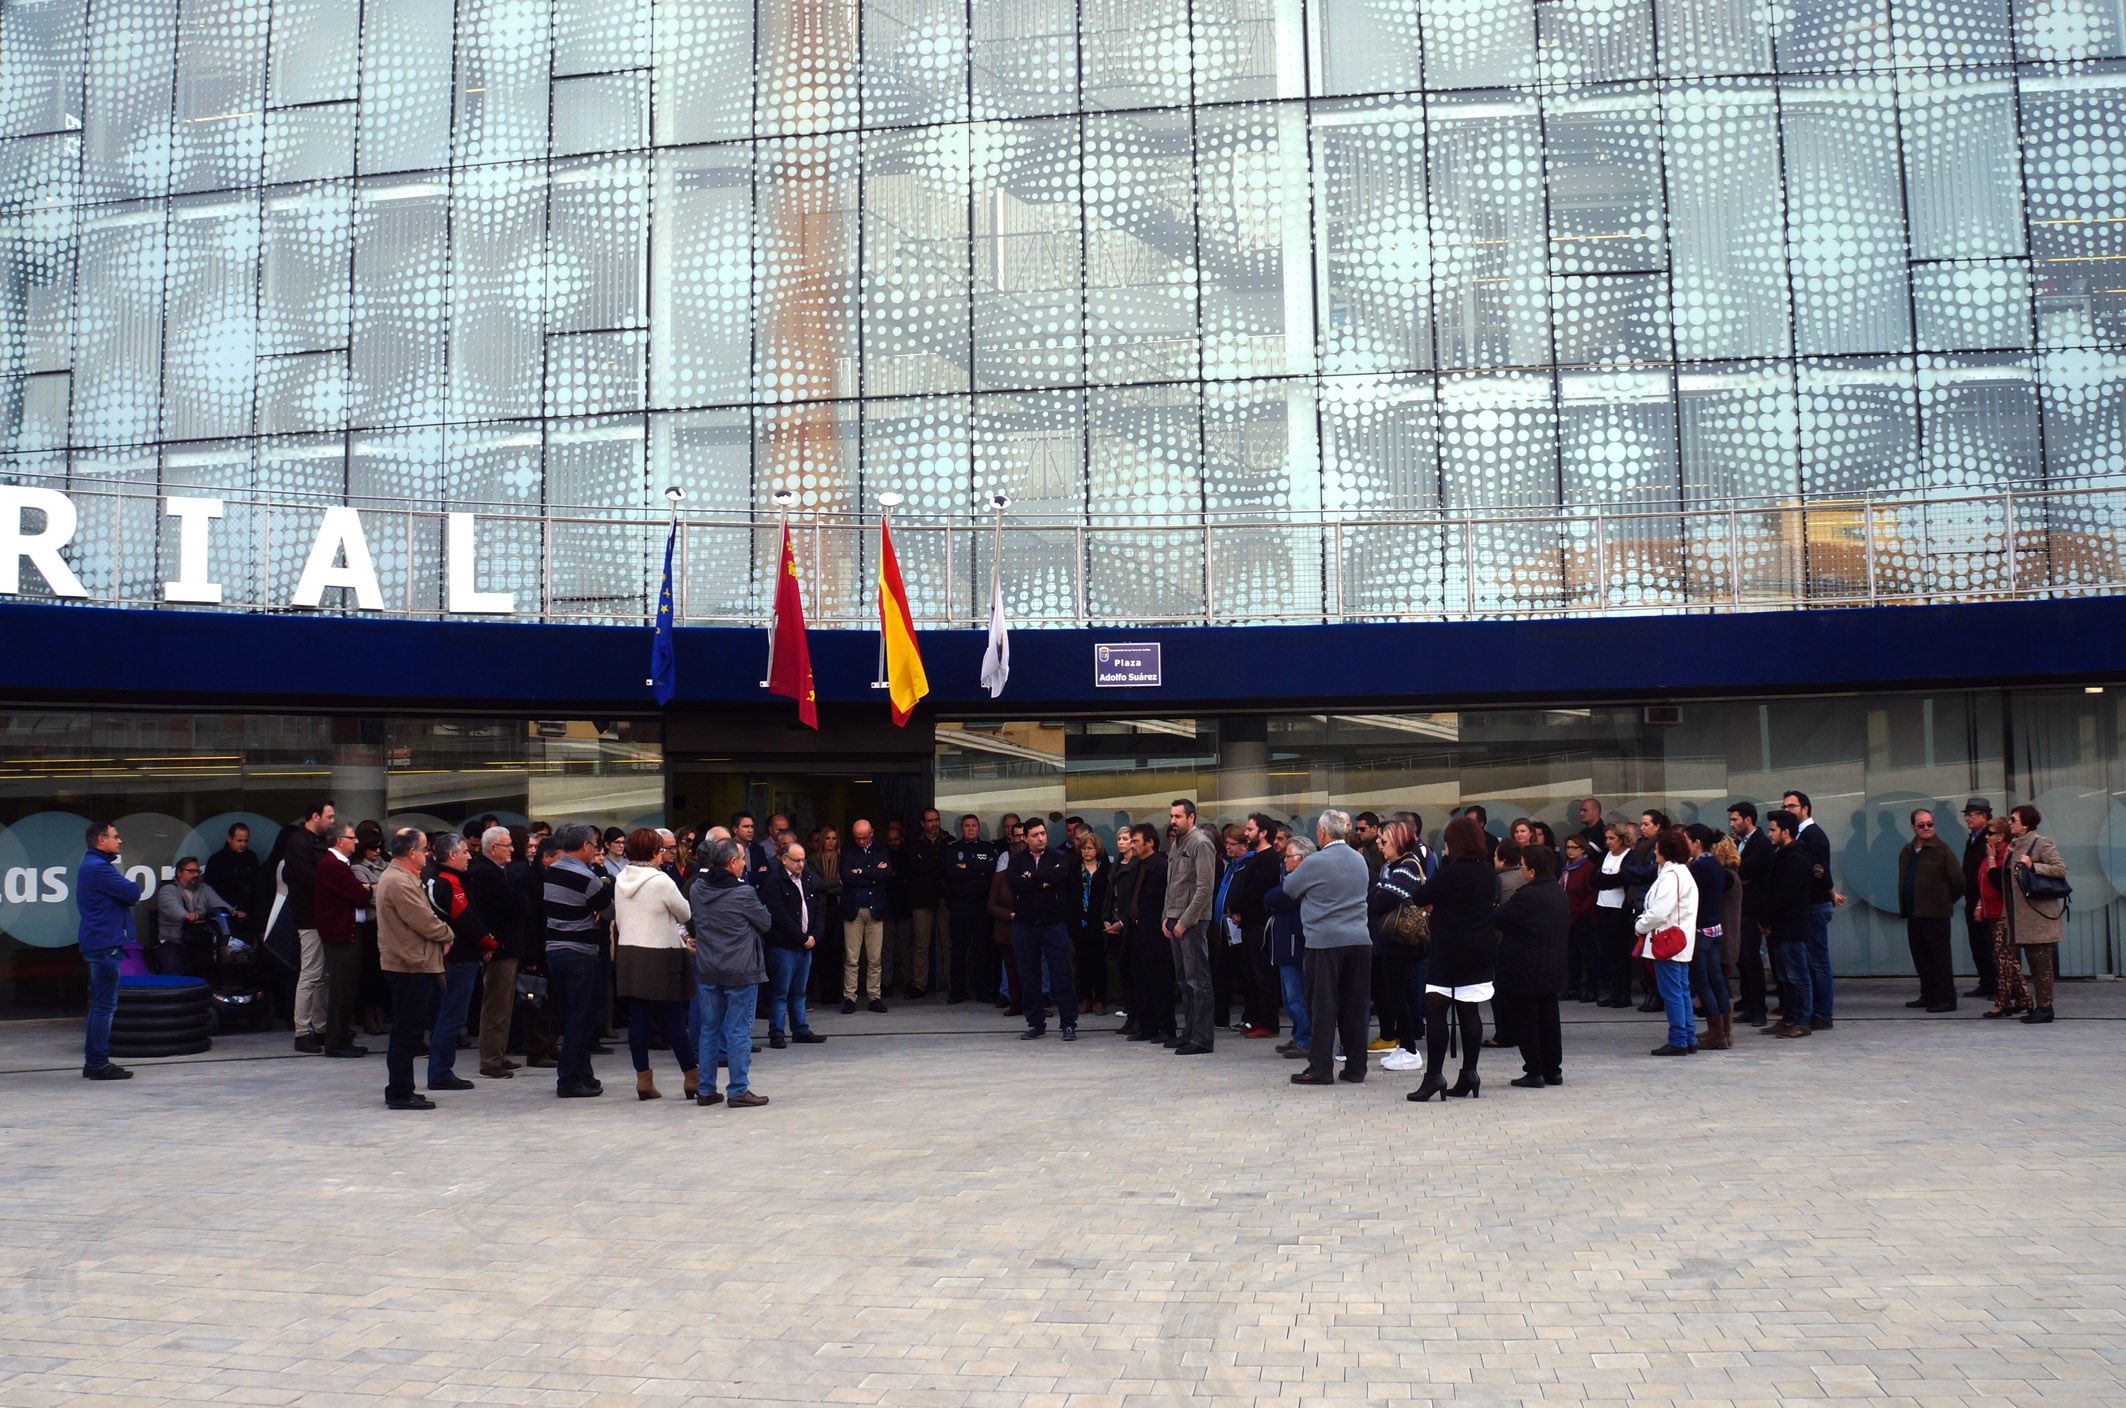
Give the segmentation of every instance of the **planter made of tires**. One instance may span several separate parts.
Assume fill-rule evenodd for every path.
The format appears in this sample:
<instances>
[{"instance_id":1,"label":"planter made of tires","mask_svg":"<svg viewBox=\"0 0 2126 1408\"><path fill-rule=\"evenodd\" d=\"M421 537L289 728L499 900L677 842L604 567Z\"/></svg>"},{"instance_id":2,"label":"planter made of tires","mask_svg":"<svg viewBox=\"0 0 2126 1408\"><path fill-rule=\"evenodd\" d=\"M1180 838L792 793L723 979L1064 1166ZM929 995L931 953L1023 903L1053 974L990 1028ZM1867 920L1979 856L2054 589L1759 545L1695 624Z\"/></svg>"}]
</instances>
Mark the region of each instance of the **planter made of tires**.
<instances>
[{"instance_id":1,"label":"planter made of tires","mask_svg":"<svg viewBox=\"0 0 2126 1408\"><path fill-rule=\"evenodd\" d=\"M137 1059L189 1055L203 1053L211 1048L211 1038L205 1036L174 1042L122 1042L114 1036L109 1049L111 1057Z\"/></svg>"}]
</instances>

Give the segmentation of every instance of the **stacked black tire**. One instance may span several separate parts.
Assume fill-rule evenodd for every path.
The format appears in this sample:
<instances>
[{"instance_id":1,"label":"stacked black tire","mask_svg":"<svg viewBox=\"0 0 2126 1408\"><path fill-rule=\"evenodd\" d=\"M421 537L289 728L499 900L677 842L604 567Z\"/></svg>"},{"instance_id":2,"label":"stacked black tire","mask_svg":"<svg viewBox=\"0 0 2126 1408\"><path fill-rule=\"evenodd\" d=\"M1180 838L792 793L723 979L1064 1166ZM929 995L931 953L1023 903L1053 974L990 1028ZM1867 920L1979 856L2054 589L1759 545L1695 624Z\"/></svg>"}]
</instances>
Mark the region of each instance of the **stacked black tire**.
<instances>
[{"instance_id":1,"label":"stacked black tire","mask_svg":"<svg viewBox=\"0 0 2126 1408\"><path fill-rule=\"evenodd\" d=\"M152 975L121 977L109 1051L114 1060L190 1055L210 1049L214 1021L209 984L198 978Z\"/></svg>"}]
</instances>

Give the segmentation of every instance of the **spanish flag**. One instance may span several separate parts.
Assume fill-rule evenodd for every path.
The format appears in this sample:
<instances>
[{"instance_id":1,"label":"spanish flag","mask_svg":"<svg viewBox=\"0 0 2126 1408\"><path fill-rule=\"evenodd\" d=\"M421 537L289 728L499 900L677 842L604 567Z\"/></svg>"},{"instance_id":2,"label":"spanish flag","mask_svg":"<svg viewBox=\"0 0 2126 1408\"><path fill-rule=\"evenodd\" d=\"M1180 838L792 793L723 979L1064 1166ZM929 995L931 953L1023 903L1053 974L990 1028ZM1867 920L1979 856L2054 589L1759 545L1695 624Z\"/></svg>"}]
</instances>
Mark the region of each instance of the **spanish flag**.
<instances>
[{"instance_id":1,"label":"spanish flag","mask_svg":"<svg viewBox=\"0 0 2126 1408\"><path fill-rule=\"evenodd\" d=\"M904 585L886 523L882 519L879 582L879 603L887 682L889 686L893 723L903 726L929 688L914 630Z\"/></svg>"}]
</instances>

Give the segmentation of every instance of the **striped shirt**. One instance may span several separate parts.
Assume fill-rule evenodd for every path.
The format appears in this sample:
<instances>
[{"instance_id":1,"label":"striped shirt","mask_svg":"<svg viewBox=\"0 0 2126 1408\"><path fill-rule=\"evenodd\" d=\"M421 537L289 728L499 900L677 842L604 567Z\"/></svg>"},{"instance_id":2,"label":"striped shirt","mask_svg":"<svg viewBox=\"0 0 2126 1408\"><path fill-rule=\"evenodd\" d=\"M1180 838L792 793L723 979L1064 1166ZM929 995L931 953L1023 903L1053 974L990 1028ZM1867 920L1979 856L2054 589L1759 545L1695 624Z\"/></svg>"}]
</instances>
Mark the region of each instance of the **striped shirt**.
<instances>
[{"instance_id":1,"label":"striped shirt","mask_svg":"<svg viewBox=\"0 0 2126 1408\"><path fill-rule=\"evenodd\" d=\"M565 854L547 868L542 879L547 946L596 956L604 951L604 915L611 905L614 890L610 879L594 873L581 860Z\"/></svg>"}]
</instances>

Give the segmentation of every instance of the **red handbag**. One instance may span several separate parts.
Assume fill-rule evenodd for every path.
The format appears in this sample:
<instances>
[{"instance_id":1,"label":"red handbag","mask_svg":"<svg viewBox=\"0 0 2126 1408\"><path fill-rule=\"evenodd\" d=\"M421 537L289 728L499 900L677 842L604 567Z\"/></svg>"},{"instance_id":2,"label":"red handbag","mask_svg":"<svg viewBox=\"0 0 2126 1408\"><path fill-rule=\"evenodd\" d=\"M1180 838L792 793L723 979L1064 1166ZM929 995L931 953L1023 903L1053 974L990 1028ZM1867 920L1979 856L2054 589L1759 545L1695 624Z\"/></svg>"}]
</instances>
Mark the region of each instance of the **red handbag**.
<instances>
[{"instance_id":1,"label":"red handbag","mask_svg":"<svg viewBox=\"0 0 2126 1408\"><path fill-rule=\"evenodd\" d=\"M1682 927L1670 926L1653 932L1649 937L1648 948L1651 957L1657 960L1671 960L1684 949L1689 939Z\"/></svg>"}]
</instances>

